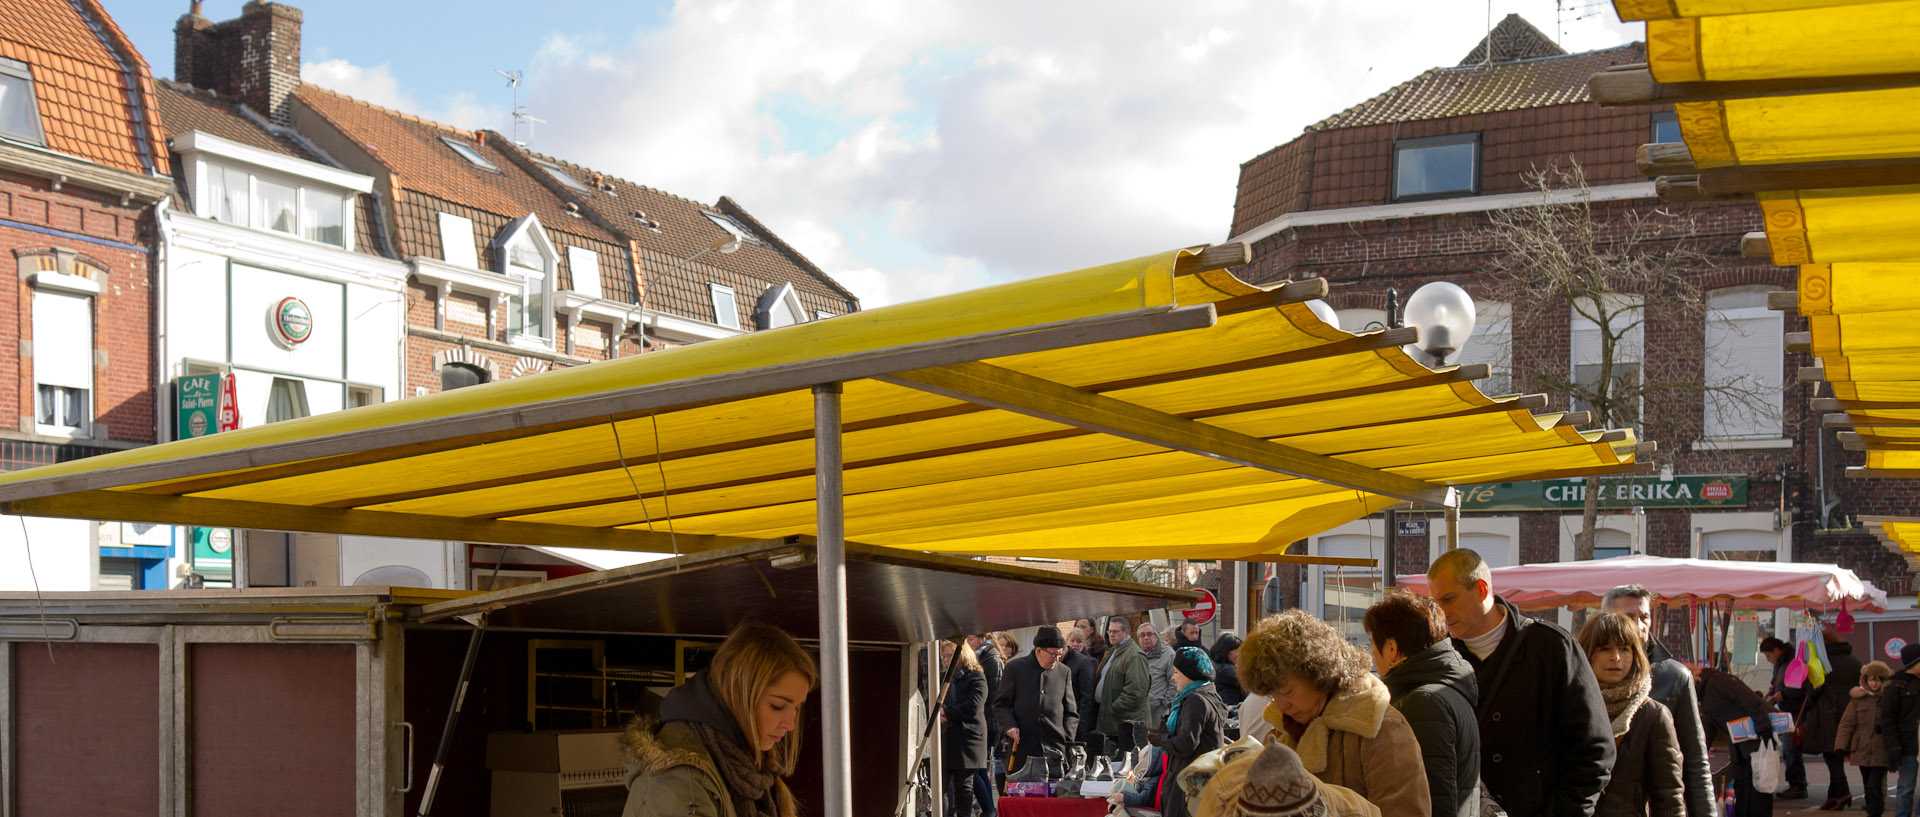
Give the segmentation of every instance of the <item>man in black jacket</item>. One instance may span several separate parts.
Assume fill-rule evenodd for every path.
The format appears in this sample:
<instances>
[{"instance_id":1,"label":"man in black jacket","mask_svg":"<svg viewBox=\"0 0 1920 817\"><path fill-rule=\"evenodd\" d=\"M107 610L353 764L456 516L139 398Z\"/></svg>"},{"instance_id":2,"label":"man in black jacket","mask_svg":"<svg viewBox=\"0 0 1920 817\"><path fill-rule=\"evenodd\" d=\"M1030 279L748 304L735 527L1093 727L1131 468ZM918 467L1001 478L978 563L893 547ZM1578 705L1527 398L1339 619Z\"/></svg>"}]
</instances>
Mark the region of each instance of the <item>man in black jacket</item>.
<instances>
[{"instance_id":1,"label":"man in black jacket","mask_svg":"<svg viewBox=\"0 0 1920 817\"><path fill-rule=\"evenodd\" d=\"M1687 817L1714 817L1714 796L1705 740L1691 671L1673 657L1652 633L1652 614L1655 594L1644 585L1632 584L1613 587L1602 597L1601 610L1623 614L1636 623L1647 649L1651 668L1651 689L1649 697L1667 707L1672 715L1683 760L1682 771Z\"/></svg>"},{"instance_id":2,"label":"man in black jacket","mask_svg":"<svg viewBox=\"0 0 1920 817\"><path fill-rule=\"evenodd\" d=\"M1442 610L1455 646L1473 665L1480 692L1477 714L1481 738L1481 783L1509 814L1548 817L1590 817L1609 778L1616 748L1598 685L1584 654L1566 631L1551 623L1530 619L1510 602L1493 594L1490 570L1476 552L1464 548L1443 553L1428 570L1429 591Z\"/></svg>"},{"instance_id":3,"label":"man in black jacket","mask_svg":"<svg viewBox=\"0 0 1920 817\"><path fill-rule=\"evenodd\" d=\"M1755 789L1751 759L1758 752L1779 752L1779 745L1774 736L1767 706L1760 696L1739 679L1723 671L1696 665L1691 670L1711 743L1713 736L1727 733L1727 723L1745 718L1753 722L1758 739L1733 744L1729 735L1729 778L1734 785L1735 817L1746 817L1773 814L1774 793Z\"/></svg>"},{"instance_id":4,"label":"man in black jacket","mask_svg":"<svg viewBox=\"0 0 1920 817\"><path fill-rule=\"evenodd\" d=\"M1034 639L1032 652L1007 663L999 692L994 702L998 728L1013 742L1014 760L1012 768L1018 772L1032 757L1059 758L1064 756L1065 745L1078 730L1078 712L1071 673L1061 660L1067 644L1056 626L1041 626Z\"/></svg>"},{"instance_id":5,"label":"man in black jacket","mask_svg":"<svg viewBox=\"0 0 1920 817\"><path fill-rule=\"evenodd\" d=\"M1088 743L1095 726L1094 710L1098 701L1095 696L1096 674L1095 662L1080 649L1073 646L1075 640L1084 645L1087 634L1077 628L1069 629L1069 648L1062 656L1062 660L1072 675L1079 725L1075 733L1069 736L1070 741L1084 744ZM1089 747L1088 754L1099 754L1096 747Z\"/></svg>"},{"instance_id":6,"label":"man in black jacket","mask_svg":"<svg viewBox=\"0 0 1920 817\"><path fill-rule=\"evenodd\" d=\"M1894 674L1880 697L1880 729L1888 752L1889 764L1897 773L1893 813L1894 817L1911 817L1914 813L1914 794L1917 774L1920 770L1920 739L1915 735L1920 726L1920 644L1906 644L1900 654L1905 671Z\"/></svg>"},{"instance_id":7,"label":"man in black jacket","mask_svg":"<svg viewBox=\"0 0 1920 817\"><path fill-rule=\"evenodd\" d=\"M1475 817L1479 814L1480 732L1474 708L1479 693L1472 666L1450 645L1440 610L1430 598L1396 590L1366 611L1362 623L1370 638L1374 663L1389 693L1391 704L1405 717L1421 749L1434 817Z\"/></svg>"}]
</instances>

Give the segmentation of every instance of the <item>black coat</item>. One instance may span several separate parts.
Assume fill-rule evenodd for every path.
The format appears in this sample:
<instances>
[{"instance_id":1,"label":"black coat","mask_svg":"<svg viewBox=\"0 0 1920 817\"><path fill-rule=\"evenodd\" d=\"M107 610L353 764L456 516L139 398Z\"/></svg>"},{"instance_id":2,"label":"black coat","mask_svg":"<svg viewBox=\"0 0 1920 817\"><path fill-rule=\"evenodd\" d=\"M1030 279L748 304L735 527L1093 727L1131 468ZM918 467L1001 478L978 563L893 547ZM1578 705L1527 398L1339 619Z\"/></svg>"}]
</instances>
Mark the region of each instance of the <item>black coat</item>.
<instances>
[{"instance_id":1,"label":"black coat","mask_svg":"<svg viewBox=\"0 0 1920 817\"><path fill-rule=\"evenodd\" d=\"M1802 752L1813 754L1822 754L1835 751L1835 740L1840 722L1850 701L1850 693L1859 683L1862 663L1852 652L1852 646L1844 642L1833 642L1826 645L1831 664L1822 685L1808 694L1802 718L1804 723Z\"/></svg>"},{"instance_id":2,"label":"black coat","mask_svg":"<svg viewBox=\"0 0 1920 817\"><path fill-rule=\"evenodd\" d=\"M1216 662L1214 682L1222 702L1230 708L1237 708L1245 699L1246 695L1238 680L1237 673L1237 668L1234 664L1226 662Z\"/></svg>"},{"instance_id":3,"label":"black coat","mask_svg":"<svg viewBox=\"0 0 1920 817\"><path fill-rule=\"evenodd\" d=\"M1074 695L1072 674L1063 662L1058 662L1050 669L1042 670L1034 654L1030 653L1007 662L999 692L994 702L996 725L1003 735L1007 729L1018 728L1021 736L1013 755L1018 759L1012 767L1017 769L1026 757L1046 747L1054 754L1064 757L1064 747L1078 727L1077 703Z\"/></svg>"},{"instance_id":4,"label":"black coat","mask_svg":"<svg viewBox=\"0 0 1920 817\"><path fill-rule=\"evenodd\" d=\"M987 686L983 672L962 670L957 674L942 703L942 711L946 717L942 735L943 765L948 770L984 769L991 765L991 757L988 739Z\"/></svg>"},{"instance_id":5,"label":"black coat","mask_svg":"<svg viewBox=\"0 0 1920 817\"><path fill-rule=\"evenodd\" d=\"M1481 738L1481 783L1509 814L1548 817L1589 817L1608 778L1616 750L1599 688L1583 651L1565 630L1549 622L1530 619L1504 597L1495 599L1505 610L1505 633L1498 648L1483 661L1472 656L1464 643L1456 640L1453 647L1473 665L1481 694L1477 712Z\"/></svg>"},{"instance_id":6,"label":"black coat","mask_svg":"<svg viewBox=\"0 0 1920 817\"><path fill-rule=\"evenodd\" d=\"M1916 731L1920 726L1920 678L1903 671L1896 671L1880 695L1880 730L1888 752L1890 766L1897 766L1898 757L1920 755Z\"/></svg>"},{"instance_id":7,"label":"black coat","mask_svg":"<svg viewBox=\"0 0 1920 817\"><path fill-rule=\"evenodd\" d=\"M1162 739L1161 746L1165 754L1164 786L1161 790L1161 817L1187 817L1189 810L1183 790L1178 784L1179 773L1201 755L1225 745L1226 706L1219 697L1215 685L1209 684L1193 691L1181 703L1175 727Z\"/></svg>"},{"instance_id":8,"label":"black coat","mask_svg":"<svg viewBox=\"0 0 1920 817\"><path fill-rule=\"evenodd\" d=\"M993 702L997 700L1001 686L1005 662L996 646L989 639L976 652L987 686L987 721L989 729L989 742L990 748L1006 729L998 725Z\"/></svg>"},{"instance_id":9,"label":"black coat","mask_svg":"<svg viewBox=\"0 0 1920 817\"><path fill-rule=\"evenodd\" d=\"M1478 686L1471 664L1445 640L1416 653L1390 669L1381 679L1389 691L1391 703L1406 719L1420 745L1434 817L1472 817L1479 813L1480 729L1473 704L1478 700Z\"/></svg>"},{"instance_id":10,"label":"black coat","mask_svg":"<svg viewBox=\"0 0 1920 817\"><path fill-rule=\"evenodd\" d=\"M1753 718L1756 734L1763 737L1772 737L1772 727L1765 701L1739 678L1718 670L1703 669L1696 688L1709 744L1714 735L1726 732L1726 723L1743 718Z\"/></svg>"},{"instance_id":11,"label":"black coat","mask_svg":"<svg viewBox=\"0 0 1920 817\"><path fill-rule=\"evenodd\" d=\"M1070 737L1070 741L1085 743L1088 733L1094 729L1094 709L1097 704L1095 693L1096 675L1094 661L1085 655L1070 649L1063 654L1061 661L1068 667L1072 677L1078 721L1078 727Z\"/></svg>"},{"instance_id":12,"label":"black coat","mask_svg":"<svg viewBox=\"0 0 1920 817\"><path fill-rule=\"evenodd\" d=\"M1685 665L1671 658L1663 646L1655 642L1649 656L1652 660L1650 698L1666 707L1673 722L1683 761L1682 769L1688 817L1714 817L1711 773L1707 752L1707 743L1691 672Z\"/></svg>"},{"instance_id":13,"label":"black coat","mask_svg":"<svg viewBox=\"0 0 1920 817\"><path fill-rule=\"evenodd\" d=\"M1685 790L1682 778L1682 756L1670 714L1662 704L1650 698L1644 701L1632 717L1626 733L1620 740L1610 779L1595 810L1596 817L1686 817Z\"/></svg>"}]
</instances>

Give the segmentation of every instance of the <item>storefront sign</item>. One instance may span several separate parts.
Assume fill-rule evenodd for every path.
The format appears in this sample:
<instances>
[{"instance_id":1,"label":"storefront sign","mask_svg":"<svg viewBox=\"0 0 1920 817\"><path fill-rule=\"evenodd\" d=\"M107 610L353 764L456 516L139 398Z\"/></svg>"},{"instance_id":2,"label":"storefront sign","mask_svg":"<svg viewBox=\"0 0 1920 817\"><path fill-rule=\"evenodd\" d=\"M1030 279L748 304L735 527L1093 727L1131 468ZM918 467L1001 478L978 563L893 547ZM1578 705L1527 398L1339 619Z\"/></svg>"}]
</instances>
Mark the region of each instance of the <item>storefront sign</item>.
<instances>
[{"instance_id":1,"label":"storefront sign","mask_svg":"<svg viewBox=\"0 0 1920 817\"><path fill-rule=\"evenodd\" d=\"M232 373L182 376L176 380L176 439L189 439L238 428L239 424L235 399L235 389Z\"/></svg>"},{"instance_id":2,"label":"storefront sign","mask_svg":"<svg viewBox=\"0 0 1920 817\"><path fill-rule=\"evenodd\" d=\"M275 304L270 319L276 341L285 348L291 348L306 341L311 335L313 327L313 320L311 312L306 304L298 297L285 297Z\"/></svg>"},{"instance_id":3,"label":"storefront sign","mask_svg":"<svg viewBox=\"0 0 1920 817\"><path fill-rule=\"evenodd\" d=\"M1668 481L1653 476L1596 480L1600 492L1598 506L1605 509L1656 508L1745 507L1747 503L1747 476L1677 476ZM1476 485L1462 490L1462 511L1576 510L1584 507L1588 482L1580 479L1560 479Z\"/></svg>"}]
</instances>

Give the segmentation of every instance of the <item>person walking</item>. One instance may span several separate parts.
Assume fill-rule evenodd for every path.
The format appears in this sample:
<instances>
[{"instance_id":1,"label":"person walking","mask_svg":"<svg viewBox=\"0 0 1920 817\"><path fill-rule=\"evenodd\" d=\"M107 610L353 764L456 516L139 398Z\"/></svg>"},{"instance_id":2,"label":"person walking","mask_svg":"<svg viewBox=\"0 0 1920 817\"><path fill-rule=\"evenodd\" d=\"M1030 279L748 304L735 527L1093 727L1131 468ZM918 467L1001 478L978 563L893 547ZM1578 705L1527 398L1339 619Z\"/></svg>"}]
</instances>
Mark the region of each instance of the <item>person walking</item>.
<instances>
[{"instance_id":1,"label":"person walking","mask_svg":"<svg viewBox=\"0 0 1920 817\"><path fill-rule=\"evenodd\" d=\"M1405 717L1391 705L1388 690L1369 670L1368 659L1336 629L1297 608L1265 618L1253 626L1240 650L1239 675L1246 690L1272 698L1262 717L1275 726L1265 739L1295 749L1306 769L1324 782L1352 789L1389 816L1424 817L1433 813L1421 748Z\"/></svg>"},{"instance_id":2,"label":"person walking","mask_svg":"<svg viewBox=\"0 0 1920 817\"><path fill-rule=\"evenodd\" d=\"M1089 742L1096 725L1094 713L1097 708L1097 699L1095 694L1096 676L1095 662L1085 654L1087 635L1077 627L1071 627L1064 634L1068 649L1062 656L1062 661L1071 673L1076 701L1078 726L1076 732L1069 736L1070 742L1085 744Z\"/></svg>"},{"instance_id":3,"label":"person walking","mask_svg":"<svg viewBox=\"0 0 1920 817\"><path fill-rule=\"evenodd\" d=\"M1162 817L1187 817L1189 810L1184 789L1178 782L1180 772L1201 755L1219 748L1225 744L1226 707L1219 697L1211 679L1215 668L1207 654L1195 645L1175 648L1173 680L1178 686L1165 727L1166 735L1161 744L1165 754L1160 803Z\"/></svg>"},{"instance_id":4,"label":"person walking","mask_svg":"<svg viewBox=\"0 0 1920 817\"><path fill-rule=\"evenodd\" d=\"M1920 727L1920 644L1906 644L1901 651L1902 671L1893 675L1881 696L1879 716L1880 731L1887 752L1889 768L1896 774L1894 817L1913 817L1916 774L1920 769L1920 734L1915 733Z\"/></svg>"},{"instance_id":5,"label":"person walking","mask_svg":"<svg viewBox=\"0 0 1920 817\"><path fill-rule=\"evenodd\" d=\"M952 681L941 705L943 765L946 778L949 817L970 817L976 801L982 804L982 813L988 817L998 814L991 789L984 798L977 797L974 786L981 773L991 765L987 711L987 684L975 650L943 640L940 645L943 668Z\"/></svg>"},{"instance_id":6,"label":"person walking","mask_svg":"<svg viewBox=\"0 0 1920 817\"><path fill-rule=\"evenodd\" d=\"M1000 692L994 703L997 722L1012 745L1013 765L1009 777L1023 770L1038 757L1040 763L1059 761L1064 755L1065 746L1077 729L1078 717L1071 673L1061 660L1067 644L1056 626L1041 626L1034 639L1032 652L1007 663Z\"/></svg>"},{"instance_id":7,"label":"person walking","mask_svg":"<svg viewBox=\"0 0 1920 817\"><path fill-rule=\"evenodd\" d=\"M1755 788L1751 757L1758 752L1779 752L1779 747L1774 737L1767 702L1740 679L1723 671L1703 666L1692 667L1701 712L1710 733L1709 744L1713 736L1727 733L1726 723L1744 718L1752 719L1758 739L1734 743L1728 734L1730 760L1727 775L1734 785L1735 817L1759 817L1773 814L1773 792L1762 793Z\"/></svg>"},{"instance_id":8,"label":"person walking","mask_svg":"<svg viewBox=\"0 0 1920 817\"><path fill-rule=\"evenodd\" d=\"M1096 732L1116 742L1112 752L1127 753L1147 744L1146 722L1149 716L1150 666L1141 648L1131 637L1127 620L1117 616L1108 620L1107 629L1109 650L1097 673L1095 694L1098 700Z\"/></svg>"},{"instance_id":9,"label":"person walking","mask_svg":"<svg viewBox=\"0 0 1920 817\"><path fill-rule=\"evenodd\" d=\"M1845 750L1836 745L1839 723L1851 701L1850 693L1858 687L1862 666L1860 659L1854 656L1852 646L1833 631L1825 630L1822 635L1828 660L1827 672L1823 683L1808 694L1804 708L1802 753L1810 755L1819 755L1827 765L1829 784L1821 810L1837 810L1851 803L1852 795L1848 779Z\"/></svg>"},{"instance_id":10,"label":"person walking","mask_svg":"<svg viewBox=\"0 0 1920 817\"><path fill-rule=\"evenodd\" d=\"M1475 551L1463 548L1444 553L1428 568L1429 592L1441 608L1455 648L1473 665L1480 694L1476 712L1481 734L1481 784L1510 815L1543 815L1547 817L1584 817L1592 814L1613 762L1614 747L1598 685L1584 656L1567 632L1551 622L1532 619L1493 591L1490 569Z\"/></svg>"},{"instance_id":11,"label":"person walking","mask_svg":"<svg viewBox=\"0 0 1920 817\"><path fill-rule=\"evenodd\" d=\"M1778 711L1793 715L1797 724L1804 720L1804 706L1807 693L1803 683L1790 685L1785 682L1785 674L1795 655L1796 648L1775 637L1768 637L1762 640L1759 649L1773 665L1772 679L1766 700ZM1780 793L1780 799L1792 800L1805 799L1809 796L1801 747L1790 738L1783 738L1781 746L1788 789Z\"/></svg>"},{"instance_id":12,"label":"person walking","mask_svg":"<svg viewBox=\"0 0 1920 817\"><path fill-rule=\"evenodd\" d=\"M1479 694L1472 668L1448 642L1443 618L1437 605L1429 598L1396 589L1366 611L1362 621L1371 643L1373 663L1389 693L1391 703L1406 718L1419 745L1435 817L1472 817L1479 813L1480 733L1473 706Z\"/></svg>"},{"instance_id":13,"label":"person walking","mask_svg":"<svg viewBox=\"0 0 1920 817\"><path fill-rule=\"evenodd\" d=\"M1593 813L1598 817L1685 817L1683 759L1672 717L1664 705L1651 698L1651 667L1644 650L1644 639L1637 624L1620 613L1603 612L1589 618L1579 632L1578 641L1599 684L1617 748L1611 774Z\"/></svg>"},{"instance_id":14,"label":"person walking","mask_svg":"<svg viewBox=\"0 0 1920 817\"><path fill-rule=\"evenodd\" d=\"M1171 701L1175 691L1171 683L1171 676L1173 652L1161 639L1157 628L1150 621L1141 623L1134 633L1148 664L1150 676L1148 729L1150 733L1158 733L1170 709Z\"/></svg>"},{"instance_id":15,"label":"person walking","mask_svg":"<svg viewBox=\"0 0 1920 817\"><path fill-rule=\"evenodd\" d=\"M1209 658L1213 661L1215 668L1215 686L1221 699L1231 710L1239 706L1246 696L1238 680L1236 661L1238 650L1243 642L1239 637L1231 633L1220 634L1208 652Z\"/></svg>"},{"instance_id":16,"label":"person walking","mask_svg":"<svg viewBox=\"0 0 1920 817\"><path fill-rule=\"evenodd\" d=\"M1835 748L1847 754L1852 765L1860 768L1865 812L1868 817L1883 817L1885 804L1886 780L1889 758L1878 718L1881 695L1887 679L1892 675L1891 667L1876 659L1862 667L1860 683L1849 692L1849 702L1836 731ZM1829 810L1838 810L1846 806L1842 805Z\"/></svg>"},{"instance_id":17,"label":"person walking","mask_svg":"<svg viewBox=\"0 0 1920 817\"><path fill-rule=\"evenodd\" d=\"M973 791L977 802L983 813L995 813L994 799L999 789L996 777L1003 778L1006 771L1003 764L1006 754L1003 737L1004 729L999 726L992 702L997 700L1004 672L1005 661L990 634L982 633L965 637L968 647L974 650L986 681L988 698L987 715L989 752L1003 763L989 763L989 767L976 772Z\"/></svg>"},{"instance_id":18,"label":"person walking","mask_svg":"<svg viewBox=\"0 0 1920 817\"><path fill-rule=\"evenodd\" d=\"M784 779L792 774L801 751L802 706L819 679L814 658L777 626L750 620L735 628L722 644L707 669L670 691L661 703L658 722L644 718L633 721L623 735L627 790L623 817L679 817L690 813L731 817L794 817L799 811Z\"/></svg>"},{"instance_id":19,"label":"person walking","mask_svg":"<svg viewBox=\"0 0 1920 817\"><path fill-rule=\"evenodd\" d=\"M1644 585L1630 584L1611 588L1603 597L1600 609L1624 615L1636 624L1641 634L1651 669L1651 698L1666 706L1674 723L1682 754L1687 817L1717 817L1714 808L1715 795L1711 777L1705 732L1702 725L1691 671L1671 655L1652 631L1652 617L1656 595Z\"/></svg>"}]
</instances>

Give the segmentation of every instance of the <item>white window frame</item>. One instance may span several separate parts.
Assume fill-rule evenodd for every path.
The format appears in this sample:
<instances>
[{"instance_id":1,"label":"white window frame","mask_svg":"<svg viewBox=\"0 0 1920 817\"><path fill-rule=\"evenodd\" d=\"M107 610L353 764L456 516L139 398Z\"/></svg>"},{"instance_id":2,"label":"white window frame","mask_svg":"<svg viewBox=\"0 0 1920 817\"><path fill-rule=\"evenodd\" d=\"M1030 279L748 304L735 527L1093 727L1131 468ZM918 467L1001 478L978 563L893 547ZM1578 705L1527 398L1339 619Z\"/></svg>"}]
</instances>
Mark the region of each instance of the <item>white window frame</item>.
<instances>
[{"instance_id":1,"label":"white window frame","mask_svg":"<svg viewBox=\"0 0 1920 817\"><path fill-rule=\"evenodd\" d=\"M1640 296L1625 294L1611 294L1604 297L1610 300L1605 309L1609 314L1617 314L1619 308L1624 307L1639 315L1638 321L1619 342L1627 346L1626 352L1617 352L1622 358L1615 363L1627 361L1626 353L1631 352L1631 359L1642 382L1645 377L1645 326L1644 309ZM1599 325L1580 314L1578 308L1570 305L1568 309L1569 319L1569 382L1578 382L1578 368L1582 365L1598 365L1598 361L1582 364L1579 337L1582 330L1599 333ZM1644 399L1636 399L1634 416L1644 422ZM1574 405L1573 410L1586 410L1583 406ZM1599 417L1594 422L1602 422Z\"/></svg>"},{"instance_id":2,"label":"white window frame","mask_svg":"<svg viewBox=\"0 0 1920 817\"><path fill-rule=\"evenodd\" d=\"M189 174L188 187L193 191L194 215L322 246L351 251L356 245L355 220L357 194L371 192L374 179L314 162L239 143L196 130L176 137L171 146L180 154ZM253 223L252 210L256 205L258 180L263 179L295 188L293 233L283 233ZM341 243L337 245L307 238L305 190L319 190L340 197ZM237 218L229 220L216 216L213 174L227 171L245 176L247 202Z\"/></svg>"},{"instance_id":3,"label":"white window frame","mask_svg":"<svg viewBox=\"0 0 1920 817\"><path fill-rule=\"evenodd\" d=\"M0 137L38 146L46 146L44 124L41 120L38 113L36 84L33 79L31 67L26 63L6 57L0 57L0 74L21 81L26 115L31 130L22 132L0 130Z\"/></svg>"},{"instance_id":4,"label":"white window frame","mask_svg":"<svg viewBox=\"0 0 1920 817\"><path fill-rule=\"evenodd\" d=\"M1369 555L1377 560L1381 559L1389 539L1382 519L1367 516L1308 538L1308 553L1315 556L1328 555L1323 552L1323 540L1332 537L1363 536L1370 540ZM1324 617L1328 597L1326 582L1330 571L1348 572L1358 575L1368 572L1368 568L1312 565L1303 573L1306 586L1302 595L1302 606L1317 618ZM1359 618L1346 621L1350 628L1342 632L1352 639L1355 632L1362 632ZM1370 570L1377 580L1383 575L1381 567L1377 566ZM1328 621L1338 629L1340 622Z\"/></svg>"},{"instance_id":5,"label":"white window frame","mask_svg":"<svg viewBox=\"0 0 1920 817\"><path fill-rule=\"evenodd\" d=\"M710 300L715 311L715 325L737 330L742 329L739 318L737 294L731 287L716 283L709 283L710 293ZM722 308L721 297L726 297L728 308Z\"/></svg>"},{"instance_id":6,"label":"white window frame","mask_svg":"<svg viewBox=\"0 0 1920 817\"><path fill-rule=\"evenodd\" d=\"M530 213L506 225L495 238L493 244L497 269L511 280L518 282L517 293L523 308L529 311L538 295L537 331L514 331L508 324L507 335L509 343L532 350L551 351L555 346L557 305L555 290L558 273L558 251L545 232L537 216ZM537 270L511 264L514 247L530 248L541 258L541 267ZM512 291L505 296L509 300L517 296Z\"/></svg>"},{"instance_id":7,"label":"white window frame","mask_svg":"<svg viewBox=\"0 0 1920 817\"><path fill-rule=\"evenodd\" d=\"M97 412L97 378L94 370L96 317L94 308L97 302L92 294L60 287L35 287L31 300L34 341L33 413L35 433L42 435L75 439L90 438L94 429L93 419ZM66 327L72 320L48 316L46 325L42 323L43 302L50 308L54 298L69 299L86 312L86 342L82 362L76 371L65 377L51 375L51 366L43 368L40 364L51 357L55 350L71 352L72 344L58 341L55 326ZM43 387L82 392L82 405L78 424L70 425L58 422L41 423L42 413L47 409L42 392Z\"/></svg>"},{"instance_id":8,"label":"white window frame","mask_svg":"<svg viewBox=\"0 0 1920 817\"><path fill-rule=\"evenodd\" d=\"M1725 288L1708 293L1703 330L1707 341L1702 365L1704 381L1710 386L1719 385L1716 370L1730 361L1716 358L1716 353L1735 355L1734 363L1750 360L1758 361L1768 371L1753 376L1761 379L1752 386L1771 395L1772 417L1737 417L1750 424L1749 428L1730 427L1726 421L1718 419L1717 405L1722 398L1715 392L1703 393L1701 403L1702 439L1716 449L1788 447L1792 443L1784 438L1784 320L1782 314L1763 305L1734 307L1712 307L1712 301L1718 295L1756 295L1763 299L1767 285ZM1713 342L1716 327L1731 327L1754 320L1764 324L1755 329L1757 340L1766 347L1756 355L1751 350L1736 355L1725 344ZM1735 373L1742 379L1750 373L1743 371ZM1738 406L1734 409L1745 415L1745 406Z\"/></svg>"}]
</instances>

